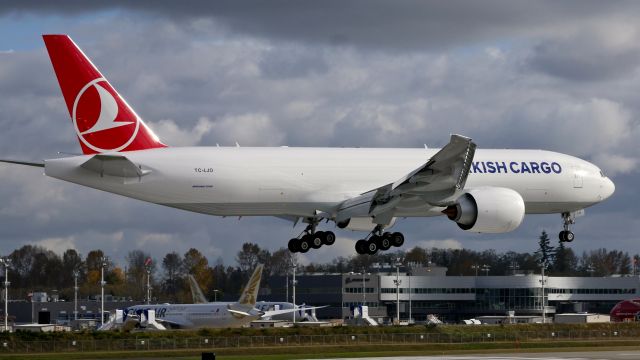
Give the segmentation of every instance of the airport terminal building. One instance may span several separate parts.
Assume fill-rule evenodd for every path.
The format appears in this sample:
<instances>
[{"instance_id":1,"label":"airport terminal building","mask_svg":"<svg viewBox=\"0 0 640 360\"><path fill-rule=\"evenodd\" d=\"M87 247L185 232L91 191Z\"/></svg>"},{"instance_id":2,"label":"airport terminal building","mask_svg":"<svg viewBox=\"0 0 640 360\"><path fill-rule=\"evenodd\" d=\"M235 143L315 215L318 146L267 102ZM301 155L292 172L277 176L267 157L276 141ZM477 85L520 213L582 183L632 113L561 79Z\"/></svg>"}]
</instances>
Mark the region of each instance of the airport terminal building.
<instances>
[{"instance_id":1,"label":"airport terminal building","mask_svg":"<svg viewBox=\"0 0 640 360\"><path fill-rule=\"evenodd\" d=\"M369 306L369 316L379 323L390 323L395 319L398 307L401 321L425 321L429 315L435 315L444 322L457 323L463 320L485 316L505 316L509 314L526 317L539 317L544 315L551 319L555 314L586 312L608 314L613 306L620 301L640 297L640 276L584 277L563 277L545 276L543 283L541 274L521 274L502 276L446 276L447 269L440 267L412 267L386 268L378 266L363 273L328 274L324 273L300 274L296 276L295 303L328 307L317 310L317 318L322 319L347 319L352 316L352 309L363 304ZM24 301L9 301L9 314L18 322L68 323L73 318L74 302L58 302L50 298L33 303ZM292 276L264 277L258 301L293 301ZM81 300L78 305L78 319L99 323L100 305L98 301ZM135 302L110 299L105 299L105 311L111 311L136 304Z\"/></svg>"},{"instance_id":2,"label":"airport terminal building","mask_svg":"<svg viewBox=\"0 0 640 360\"><path fill-rule=\"evenodd\" d=\"M330 307L318 310L318 318L348 318L354 306L368 304L370 316L378 321L389 322L395 318L398 300L401 320L423 321L432 313L445 322L455 322L480 316L496 315L503 316L511 312L518 316L552 316L557 313L593 312L607 314L616 303L622 300L638 297L640 293L640 280L638 276L586 277L563 277L545 276L544 285L540 274L520 274L504 276L446 276L446 268L436 267L414 267L410 269L400 267L399 272L396 268L382 269L369 273L327 274L306 274L297 276L296 303ZM287 297L292 302L291 277L274 277L267 280L262 300L283 301Z\"/></svg>"}]
</instances>

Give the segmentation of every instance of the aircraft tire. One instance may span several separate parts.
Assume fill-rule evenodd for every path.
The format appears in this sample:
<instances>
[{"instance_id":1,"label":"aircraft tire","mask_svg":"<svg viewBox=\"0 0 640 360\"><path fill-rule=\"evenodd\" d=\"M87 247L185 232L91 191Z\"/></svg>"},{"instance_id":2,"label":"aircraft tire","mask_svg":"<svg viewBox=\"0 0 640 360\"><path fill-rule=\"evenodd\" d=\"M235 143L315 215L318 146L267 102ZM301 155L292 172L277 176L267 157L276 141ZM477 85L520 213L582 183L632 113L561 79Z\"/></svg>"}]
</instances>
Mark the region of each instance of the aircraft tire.
<instances>
[{"instance_id":1,"label":"aircraft tire","mask_svg":"<svg viewBox=\"0 0 640 360\"><path fill-rule=\"evenodd\" d=\"M560 242L571 242L574 240L575 236L571 231L568 231L564 230L559 233L559 236Z\"/></svg>"},{"instance_id":2,"label":"aircraft tire","mask_svg":"<svg viewBox=\"0 0 640 360\"><path fill-rule=\"evenodd\" d=\"M391 236L381 236L383 237L379 237L377 241L378 247L380 250L385 251L392 247L391 238Z\"/></svg>"},{"instance_id":3,"label":"aircraft tire","mask_svg":"<svg viewBox=\"0 0 640 360\"><path fill-rule=\"evenodd\" d=\"M395 233L391 234L391 242L393 246L398 247L402 246L404 243L404 236L402 233L398 232L393 232Z\"/></svg>"},{"instance_id":4,"label":"aircraft tire","mask_svg":"<svg viewBox=\"0 0 640 360\"><path fill-rule=\"evenodd\" d=\"M311 247L311 245L309 240L305 235L300 241L298 245L299 251L300 253L304 253L308 252Z\"/></svg>"},{"instance_id":5,"label":"aircraft tire","mask_svg":"<svg viewBox=\"0 0 640 360\"><path fill-rule=\"evenodd\" d=\"M324 232L323 240L323 244L328 245L328 246L334 244L336 239L336 237L334 233L330 231L325 231L327 232Z\"/></svg>"},{"instance_id":6,"label":"aircraft tire","mask_svg":"<svg viewBox=\"0 0 640 360\"><path fill-rule=\"evenodd\" d=\"M299 239L295 238L293 238L289 240L288 244L288 248L291 253L295 253L299 251Z\"/></svg>"},{"instance_id":7,"label":"aircraft tire","mask_svg":"<svg viewBox=\"0 0 640 360\"><path fill-rule=\"evenodd\" d=\"M316 249L320 248L323 244L324 232L318 232L306 236L310 244L311 248Z\"/></svg>"},{"instance_id":8,"label":"aircraft tire","mask_svg":"<svg viewBox=\"0 0 640 360\"><path fill-rule=\"evenodd\" d=\"M361 255L367 254L367 248L366 250L367 245L367 241L363 239L361 239L356 242L355 247L356 252Z\"/></svg>"},{"instance_id":9,"label":"aircraft tire","mask_svg":"<svg viewBox=\"0 0 640 360\"><path fill-rule=\"evenodd\" d=\"M366 248L367 254L371 255L375 254L378 250L378 245L375 239L369 239L366 244Z\"/></svg>"}]
</instances>

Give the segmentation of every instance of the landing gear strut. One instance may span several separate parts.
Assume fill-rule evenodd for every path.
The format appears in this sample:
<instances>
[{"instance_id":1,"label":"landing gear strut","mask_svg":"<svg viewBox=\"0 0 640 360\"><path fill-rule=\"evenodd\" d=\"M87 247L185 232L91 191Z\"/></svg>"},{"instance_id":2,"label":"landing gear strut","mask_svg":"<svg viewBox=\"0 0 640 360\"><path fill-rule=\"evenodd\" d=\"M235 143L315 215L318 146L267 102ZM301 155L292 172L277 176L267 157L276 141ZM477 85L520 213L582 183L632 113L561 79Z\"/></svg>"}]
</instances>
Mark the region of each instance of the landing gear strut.
<instances>
[{"instance_id":1,"label":"landing gear strut","mask_svg":"<svg viewBox=\"0 0 640 360\"><path fill-rule=\"evenodd\" d=\"M575 222L575 217L569 212L564 212L563 214L562 212L563 225L563 229L564 230L559 233L559 238L560 242L572 242L574 239L574 233L569 230L570 225L574 224Z\"/></svg>"},{"instance_id":2,"label":"landing gear strut","mask_svg":"<svg viewBox=\"0 0 640 360\"><path fill-rule=\"evenodd\" d=\"M373 255L379 250L385 251L393 246L398 247L403 245L404 241L404 235L399 232L389 233L391 232L383 232L384 227L381 225L377 225L375 229L364 239L358 240L355 245L355 249L358 254L368 254Z\"/></svg>"},{"instance_id":3,"label":"landing gear strut","mask_svg":"<svg viewBox=\"0 0 640 360\"><path fill-rule=\"evenodd\" d=\"M305 253L312 249L317 249L324 245L332 245L335 241L336 238L334 233L330 231L316 231L317 222L311 222L306 228L298 237L290 239L288 243L288 248L290 252L295 253L299 252L301 253Z\"/></svg>"}]
</instances>

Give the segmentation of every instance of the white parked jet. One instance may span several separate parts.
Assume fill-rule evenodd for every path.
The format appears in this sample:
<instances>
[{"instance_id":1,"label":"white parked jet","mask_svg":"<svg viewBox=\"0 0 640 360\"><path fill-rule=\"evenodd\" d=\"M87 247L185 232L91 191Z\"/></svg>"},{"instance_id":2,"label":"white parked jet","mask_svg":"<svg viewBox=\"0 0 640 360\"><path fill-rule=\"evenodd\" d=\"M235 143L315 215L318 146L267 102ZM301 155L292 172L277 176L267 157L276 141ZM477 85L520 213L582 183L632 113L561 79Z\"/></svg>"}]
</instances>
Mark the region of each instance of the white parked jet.
<instances>
[{"instance_id":1,"label":"white parked jet","mask_svg":"<svg viewBox=\"0 0 640 360\"><path fill-rule=\"evenodd\" d=\"M306 230L288 243L290 251L301 252L335 243L335 234L330 231L317 231L318 224L324 220L336 222L337 227L370 232L355 244L357 253L370 254L403 244L404 236L398 232L384 232L399 218L445 215L464 230L482 233L498 233L512 231L520 225L525 214L560 213L565 226L560 235L561 241L572 241L574 237L568 226L573 223L576 212L605 200L614 192L614 185L597 166L572 156L543 150L476 150L476 143L464 136L452 135L449 143L441 149L420 149L195 147L166 147L67 35L45 35L44 40L84 155L46 160L41 163L5 160L14 163L43 167L46 175L74 183L158 204L201 213L224 216L273 216L308 223Z\"/></svg>"},{"instance_id":2,"label":"white parked jet","mask_svg":"<svg viewBox=\"0 0 640 360\"><path fill-rule=\"evenodd\" d=\"M282 302L260 301L254 304L254 307L264 313L261 319L268 320L304 321L318 321L315 315L315 310L318 309L328 307L328 305L316 307L303 305L295 305L289 302ZM192 275L188 275L189 284L193 302L195 304L205 304L209 302L204 295L198 283Z\"/></svg>"},{"instance_id":3,"label":"white parked jet","mask_svg":"<svg viewBox=\"0 0 640 360\"><path fill-rule=\"evenodd\" d=\"M294 312L294 309L289 309L266 311L256 308L256 302L262 273L263 265L258 265L254 271L237 302L217 302L211 303L177 304L137 305L123 309L122 323L133 322L144 328L144 321L148 316L149 310L153 310L155 314L154 320L165 328L182 329L230 327L242 327L255 320L267 318ZM114 317L110 322L104 325L101 329L108 330L114 328L114 322L118 320Z\"/></svg>"}]
</instances>

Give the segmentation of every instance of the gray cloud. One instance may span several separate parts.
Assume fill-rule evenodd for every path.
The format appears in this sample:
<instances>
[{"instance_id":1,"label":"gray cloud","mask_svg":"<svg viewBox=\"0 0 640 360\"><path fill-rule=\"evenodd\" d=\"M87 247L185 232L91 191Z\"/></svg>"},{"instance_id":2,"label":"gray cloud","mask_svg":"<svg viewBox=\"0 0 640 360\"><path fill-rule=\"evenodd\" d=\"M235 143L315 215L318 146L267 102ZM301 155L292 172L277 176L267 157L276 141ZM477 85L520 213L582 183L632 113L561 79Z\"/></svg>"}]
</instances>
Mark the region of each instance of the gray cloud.
<instances>
[{"instance_id":1,"label":"gray cloud","mask_svg":"<svg viewBox=\"0 0 640 360\"><path fill-rule=\"evenodd\" d=\"M599 3L581 2L579 9L561 2L552 9L526 2L521 9L530 19L518 14L512 3L465 3L431 3L428 15L419 3L412 16L405 2L395 8L373 1L362 19L353 15L362 3L354 2L339 12L334 2L308 4L266 10L256 7L246 15L235 4L225 3L213 13L202 9L168 19L160 16L170 5L160 4L159 10L131 13L93 13L96 9L72 3L74 11L101 18L97 21L70 18L68 26L55 32L68 32L157 133L171 145L244 145L416 147L443 145L451 132L472 136L481 147L546 148L589 158L616 175L617 192L612 199L588 211L576 226L577 240L571 245L578 250L600 247L605 236L613 246L640 252L636 239L640 225L634 217L640 197L636 191L639 123L637 60L631 36L609 35L598 27L625 12L633 14L636 6L617 3L594 19ZM284 221L266 218L221 219L143 203L45 178L37 170L0 164L0 253L29 242L58 248L72 244L85 253L93 248L106 248L119 262L131 248L142 248L158 257L171 250L183 252L192 246L203 250L211 260L221 256L229 265L243 241L251 241L273 250L286 245L286 241L301 230ZM0 107L2 111L0 153L4 157L36 159L56 156L55 151L80 151L47 55L43 48L0 54ZM477 249L534 250L538 233L545 227L552 234L559 228L559 216L529 216L521 228L512 233L500 235L467 234L444 218L403 220L396 227L407 234L407 247L435 240ZM621 54L623 60L601 56L603 76L571 75L568 70L551 71L542 58L553 55L543 47L555 48L556 59L576 59L575 53ZM363 234L337 231L344 244L305 255L308 261L324 260L351 250L353 241ZM17 11L45 16L54 10L48 4L34 9L3 2L5 13ZM579 29L598 34L604 39L591 48L587 41L568 47ZM627 70L624 77L609 69L618 62ZM558 14L536 25L535 20L554 11ZM497 21L513 11L514 20ZM386 25L372 32L374 21ZM476 11L474 20L460 14ZM628 33L635 34L639 26L632 24ZM601 48L608 38L616 45ZM311 18L325 14L324 23ZM332 46L336 42L355 46ZM427 31L436 24L438 32Z\"/></svg>"},{"instance_id":2,"label":"gray cloud","mask_svg":"<svg viewBox=\"0 0 640 360\"><path fill-rule=\"evenodd\" d=\"M640 50L638 29L635 25L635 19L625 19L618 23L612 24L595 23L579 32L561 37L546 39L533 48L529 63L533 68L549 75L576 81L595 81L628 76L637 69L640 58Z\"/></svg>"}]
</instances>

